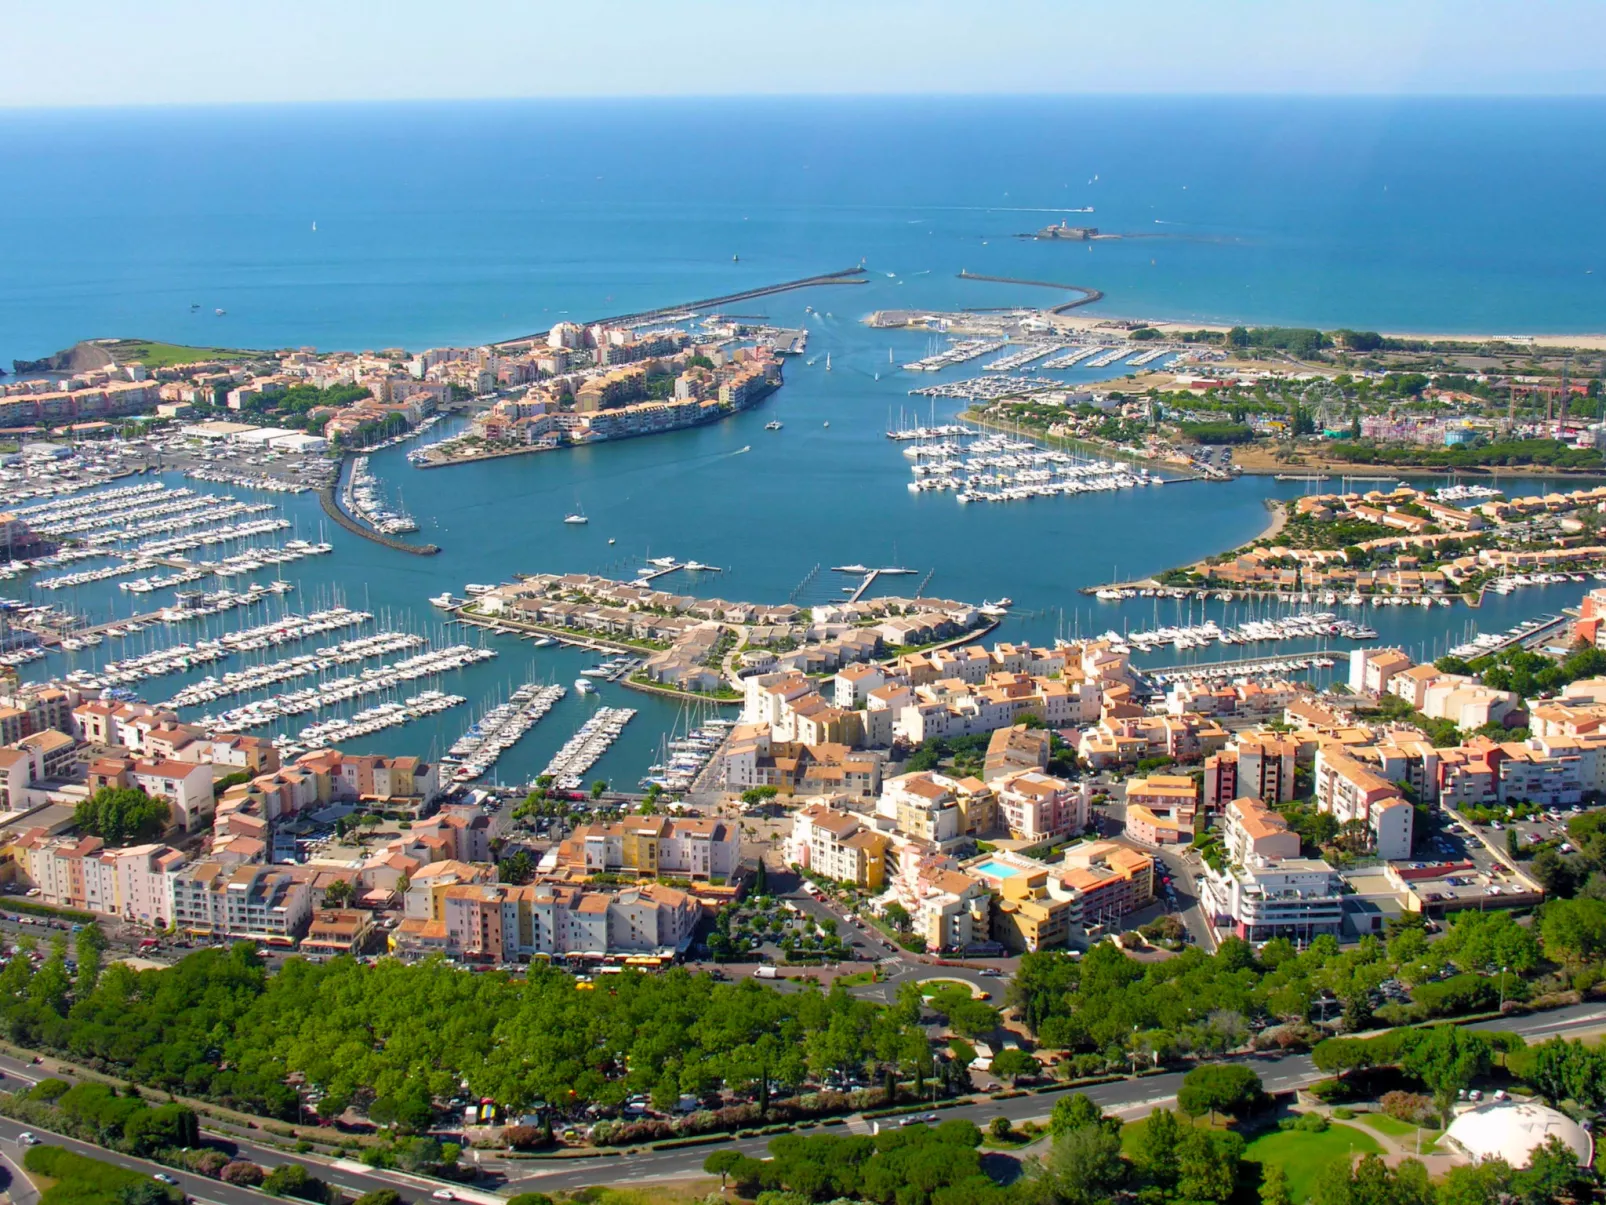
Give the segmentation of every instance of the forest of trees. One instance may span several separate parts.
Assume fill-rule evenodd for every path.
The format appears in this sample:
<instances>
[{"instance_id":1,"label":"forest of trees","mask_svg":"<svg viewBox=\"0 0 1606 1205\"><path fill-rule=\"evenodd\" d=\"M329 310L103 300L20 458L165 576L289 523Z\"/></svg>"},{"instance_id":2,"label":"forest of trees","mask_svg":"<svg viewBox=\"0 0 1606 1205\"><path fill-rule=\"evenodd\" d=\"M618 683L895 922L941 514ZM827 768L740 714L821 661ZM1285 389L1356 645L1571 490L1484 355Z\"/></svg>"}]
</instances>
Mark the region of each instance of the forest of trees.
<instances>
[{"instance_id":1,"label":"forest of trees","mask_svg":"<svg viewBox=\"0 0 1606 1205\"><path fill-rule=\"evenodd\" d=\"M583 992L568 973L531 966L527 975L472 974L439 960L409 966L390 959L368 966L345 958L318 965L294 958L270 975L250 945L193 953L169 969L138 971L116 963L92 980L72 980L59 947L38 968L21 952L0 969L0 1023L11 1040L99 1066L146 1085L282 1118L295 1118L298 1100L285 1077L299 1071L322 1093L317 1110L329 1117L356 1103L374 1120L419 1128L462 1086L515 1110L533 1101L617 1105L634 1093L648 1094L661 1106L720 1086L779 1095L835 1070L863 1074L870 1066L919 1075L931 1065L916 994L885 1008L838 991L781 993L751 981L729 984L680 969L650 976L629 971Z\"/></svg>"}]
</instances>

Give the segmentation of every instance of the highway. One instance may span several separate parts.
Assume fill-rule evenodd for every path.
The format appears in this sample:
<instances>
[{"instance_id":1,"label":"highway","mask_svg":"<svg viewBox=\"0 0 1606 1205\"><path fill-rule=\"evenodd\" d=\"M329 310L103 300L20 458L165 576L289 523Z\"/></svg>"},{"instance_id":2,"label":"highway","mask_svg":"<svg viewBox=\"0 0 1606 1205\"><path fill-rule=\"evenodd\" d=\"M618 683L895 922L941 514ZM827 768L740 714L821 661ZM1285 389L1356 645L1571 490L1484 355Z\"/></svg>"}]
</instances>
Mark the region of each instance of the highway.
<instances>
[{"instance_id":1,"label":"highway","mask_svg":"<svg viewBox=\"0 0 1606 1205\"><path fill-rule=\"evenodd\" d=\"M598 1184L627 1185L681 1178L698 1173L706 1156L721 1144L664 1151L645 1151L620 1157L541 1161L502 1162L511 1191L554 1191ZM1108 1112L1134 1118L1173 1101L1184 1076L1175 1072L1087 1087L1081 1090ZM1470 1028L1516 1032L1536 1041L1606 1027L1606 1004L1589 1003L1527 1016L1507 1018L1475 1025ZM957 1118L971 1121L983 1129L994 1117L1005 1116L1018 1126L1028 1120L1046 1121L1056 1101L1074 1089L1062 1089L1000 1101L986 1100L974 1104L936 1110L934 1115L941 1120ZM1238 1060L1254 1067L1270 1093L1290 1091L1322 1078L1308 1055L1254 1056ZM769 1138L742 1139L728 1144L753 1157L764 1156ZM861 1118L850 1118L844 1131L867 1134L869 1127Z\"/></svg>"},{"instance_id":2,"label":"highway","mask_svg":"<svg viewBox=\"0 0 1606 1205\"><path fill-rule=\"evenodd\" d=\"M769 1138L753 1138L666 1151L642 1150L617 1156L511 1160L482 1152L480 1162L489 1179L475 1188L452 1186L459 1199L489 1205L496 1199L488 1188L507 1194L525 1191L553 1191L597 1185L632 1185L698 1175L709 1151L728 1144L752 1156L764 1156ZM379 1171L310 1154L293 1155L228 1134L213 1137L265 1168L299 1161L313 1174L353 1195L390 1188L409 1201L427 1202L439 1182L391 1171ZM148 1174L164 1169L178 1178L187 1194L216 1205L263 1205L262 1194L46 1133L38 1127L0 1118L0 1157L20 1164L22 1148L16 1136L30 1128L44 1140ZM1597 1002L1472 1025L1474 1029L1515 1032L1533 1041L1606 1029L1606 1004ZM1179 1071L1081 1088L1107 1112L1134 1118L1173 1101L1183 1079ZM1001 1101L987 1099L933 1111L936 1119L968 1119L983 1128L995 1117L1008 1117L1014 1124L1047 1119L1055 1102L1074 1089L1062 1088ZM1260 1055L1236 1060L1256 1068L1269 1092L1289 1091L1323 1078L1308 1055ZM1 1087L11 1090L57 1072L54 1059L37 1066L0 1055ZM839 1132L869 1133L873 1123L854 1115ZM25 1193L12 1196L21 1205L33 1205ZM926 968L939 975L948 968Z\"/></svg>"}]
</instances>

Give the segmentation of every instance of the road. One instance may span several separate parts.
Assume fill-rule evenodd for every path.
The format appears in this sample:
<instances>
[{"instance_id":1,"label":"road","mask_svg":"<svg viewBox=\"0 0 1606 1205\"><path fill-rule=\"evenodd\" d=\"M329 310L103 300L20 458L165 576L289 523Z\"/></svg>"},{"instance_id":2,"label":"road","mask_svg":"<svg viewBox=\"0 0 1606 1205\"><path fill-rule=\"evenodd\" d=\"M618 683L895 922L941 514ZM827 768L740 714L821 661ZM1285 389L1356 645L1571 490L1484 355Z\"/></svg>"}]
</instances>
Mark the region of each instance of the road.
<instances>
[{"instance_id":1,"label":"road","mask_svg":"<svg viewBox=\"0 0 1606 1205\"><path fill-rule=\"evenodd\" d=\"M704 1158L720 1144L666 1151L645 1151L632 1155L547 1162L537 1166L530 1162L504 1163L511 1191L554 1191L600 1184L625 1185L675 1179L699 1174ZM1173 1101L1183 1079L1182 1073L1168 1073L1080 1089L1109 1113L1135 1117ZM1606 1005L1595 1003L1475 1025L1470 1028L1511 1031L1539 1040L1580 1031L1606 1028ZM967 1119L984 1129L994 1117L1005 1116L1017 1125L1029 1120L1046 1121L1054 1104L1071 1089L937 1110L938 1119ZM1282 1056L1255 1056L1239 1060L1256 1068L1268 1092L1290 1091L1324 1077L1307 1054ZM754 1138L726 1144L754 1157L765 1155L768 1138ZM861 1120L849 1119L848 1132L868 1132Z\"/></svg>"},{"instance_id":2,"label":"road","mask_svg":"<svg viewBox=\"0 0 1606 1205\"><path fill-rule=\"evenodd\" d=\"M726 1144L755 1157L766 1154L767 1137L682 1149L555 1160L505 1160L485 1153L481 1165L503 1192L552 1191L598 1185L628 1185L699 1175L708 1152ZM427 1202L436 1182L307 1155L291 1155L229 1134L223 1137L243 1157L268 1168L291 1162L303 1163L314 1174L354 1195L379 1189L394 1189L407 1201ZM177 1178L187 1194L217 1205L263 1205L260 1194L65 1138L0 1117L0 1155L20 1163L19 1133L30 1128L48 1141L100 1159L149 1174L164 1169ZM1606 1029L1606 1005L1598 1002L1477 1024L1470 1028L1514 1032L1532 1040ZM1081 1089L1107 1112L1134 1117L1173 1100L1184 1076L1178 1071L1126 1080ZM1005 1116L1018 1125L1028 1120L1046 1121L1056 1101L1072 1090L1067 1088L1000 1101L987 1100L935 1111L938 1119L966 1119L983 1128L995 1117ZM1308 1055L1262 1056L1238 1059L1256 1069L1269 1092L1289 1091L1322 1078ZM33 1082L54 1071L53 1059L40 1067L0 1055L0 1071L13 1089L18 1081ZM495 1200L482 1183L478 1190L453 1188L461 1199L486 1202ZM845 1132L868 1133L871 1124L856 1116L847 1120ZM948 968L927 968L945 974Z\"/></svg>"}]
</instances>

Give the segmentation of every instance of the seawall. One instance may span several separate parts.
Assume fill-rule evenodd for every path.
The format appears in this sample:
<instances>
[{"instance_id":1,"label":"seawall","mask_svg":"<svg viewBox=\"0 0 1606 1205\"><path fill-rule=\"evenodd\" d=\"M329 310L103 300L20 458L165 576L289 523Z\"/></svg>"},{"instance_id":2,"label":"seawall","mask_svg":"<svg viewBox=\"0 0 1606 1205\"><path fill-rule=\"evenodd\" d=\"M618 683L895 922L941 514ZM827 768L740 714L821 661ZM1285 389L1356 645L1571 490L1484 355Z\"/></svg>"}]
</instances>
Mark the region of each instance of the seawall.
<instances>
[{"instance_id":1,"label":"seawall","mask_svg":"<svg viewBox=\"0 0 1606 1205\"><path fill-rule=\"evenodd\" d=\"M359 523L341 510L336 500L335 488L331 486L319 491L320 504L327 515L340 526L351 533L381 545L406 553L422 556L435 555L442 550L435 544L414 545L376 532Z\"/></svg>"},{"instance_id":2,"label":"seawall","mask_svg":"<svg viewBox=\"0 0 1606 1205\"><path fill-rule=\"evenodd\" d=\"M859 266L852 268L755 288L711 298L667 305L644 311L592 319L581 325L639 323L670 314L691 310L699 310L809 287L837 284L864 284L865 267ZM491 346L500 347L529 342L545 335L545 330L497 342Z\"/></svg>"}]
</instances>

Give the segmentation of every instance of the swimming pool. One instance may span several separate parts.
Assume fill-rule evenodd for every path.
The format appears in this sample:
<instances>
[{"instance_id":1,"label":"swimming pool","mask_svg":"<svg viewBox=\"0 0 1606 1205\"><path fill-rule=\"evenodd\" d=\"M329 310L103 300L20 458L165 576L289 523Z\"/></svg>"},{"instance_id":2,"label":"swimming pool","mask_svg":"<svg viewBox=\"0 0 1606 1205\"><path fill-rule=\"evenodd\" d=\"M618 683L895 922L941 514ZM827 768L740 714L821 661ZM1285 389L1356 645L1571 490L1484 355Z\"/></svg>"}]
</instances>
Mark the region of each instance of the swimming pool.
<instances>
[{"instance_id":1,"label":"swimming pool","mask_svg":"<svg viewBox=\"0 0 1606 1205\"><path fill-rule=\"evenodd\" d=\"M973 869L984 875L1001 879L1011 877L1020 873L1019 869L1009 865L992 860L988 860L975 866Z\"/></svg>"}]
</instances>

